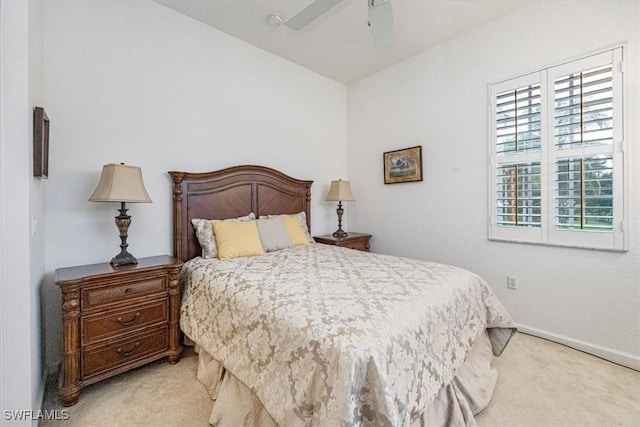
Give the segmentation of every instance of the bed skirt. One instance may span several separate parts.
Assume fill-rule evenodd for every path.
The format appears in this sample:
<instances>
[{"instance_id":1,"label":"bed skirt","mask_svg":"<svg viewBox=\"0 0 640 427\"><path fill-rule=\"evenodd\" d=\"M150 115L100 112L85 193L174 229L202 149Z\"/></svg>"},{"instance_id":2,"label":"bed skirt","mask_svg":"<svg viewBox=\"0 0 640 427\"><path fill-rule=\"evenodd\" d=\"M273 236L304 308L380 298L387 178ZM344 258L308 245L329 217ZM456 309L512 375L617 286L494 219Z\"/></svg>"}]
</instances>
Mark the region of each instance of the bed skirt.
<instances>
[{"instance_id":1,"label":"bed skirt","mask_svg":"<svg viewBox=\"0 0 640 427\"><path fill-rule=\"evenodd\" d=\"M458 368L454 380L443 388L418 419L412 423L410 427L435 426L476 426L474 416L484 409L490 402L497 380L497 370L493 365L494 358L489 337L486 330L474 343L464 363ZM214 401L209 423L217 427L257 426L264 427L273 427L277 426L260 401L250 389L235 377L205 351L201 348L195 347L198 354L197 379L205 385L210 397Z\"/></svg>"}]
</instances>

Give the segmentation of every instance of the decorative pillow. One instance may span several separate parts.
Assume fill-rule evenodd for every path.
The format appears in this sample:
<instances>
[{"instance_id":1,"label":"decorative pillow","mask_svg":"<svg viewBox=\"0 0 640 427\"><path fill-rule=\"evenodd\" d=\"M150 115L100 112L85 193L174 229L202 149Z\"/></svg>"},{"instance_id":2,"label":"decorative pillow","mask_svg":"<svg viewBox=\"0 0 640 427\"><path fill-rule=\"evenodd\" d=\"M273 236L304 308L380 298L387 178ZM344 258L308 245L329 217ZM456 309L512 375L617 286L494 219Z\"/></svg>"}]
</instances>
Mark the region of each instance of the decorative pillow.
<instances>
[{"instance_id":1,"label":"decorative pillow","mask_svg":"<svg viewBox=\"0 0 640 427\"><path fill-rule=\"evenodd\" d=\"M309 244L309 243L302 227L300 224L297 216L284 216L283 219L284 226L291 240L295 246L305 246Z\"/></svg>"},{"instance_id":2,"label":"decorative pillow","mask_svg":"<svg viewBox=\"0 0 640 427\"><path fill-rule=\"evenodd\" d=\"M253 212L247 215L239 217L222 220L194 219L191 220L193 226L195 230L198 241L202 249L202 258L217 258L217 248L212 226L214 222L218 222L222 221L231 222L247 221L256 220L255 215Z\"/></svg>"},{"instance_id":3,"label":"decorative pillow","mask_svg":"<svg viewBox=\"0 0 640 427\"><path fill-rule=\"evenodd\" d=\"M218 258L222 260L240 257L245 257L261 255L265 253L261 243L256 222L255 220L252 221L217 221L213 223L213 231L216 241L218 254Z\"/></svg>"},{"instance_id":4,"label":"decorative pillow","mask_svg":"<svg viewBox=\"0 0 640 427\"><path fill-rule=\"evenodd\" d=\"M260 240L265 251L270 252L294 246L294 245L284 224L284 218L277 217L279 218L262 218L257 220L257 224Z\"/></svg>"},{"instance_id":5,"label":"decorative pillow","mask_svg":"<svg viewBox=\"0 0 640 427\"><path fill-rule=\"evenodd\" d=\"M260 218L267 218L290 217L297 217L301 226L308 243L315 243L315 241L310 234L308 228L306 220L306 213L303 211L296 214L284 214L276 215L260 216Z\"/></svg>"}]
</instances>

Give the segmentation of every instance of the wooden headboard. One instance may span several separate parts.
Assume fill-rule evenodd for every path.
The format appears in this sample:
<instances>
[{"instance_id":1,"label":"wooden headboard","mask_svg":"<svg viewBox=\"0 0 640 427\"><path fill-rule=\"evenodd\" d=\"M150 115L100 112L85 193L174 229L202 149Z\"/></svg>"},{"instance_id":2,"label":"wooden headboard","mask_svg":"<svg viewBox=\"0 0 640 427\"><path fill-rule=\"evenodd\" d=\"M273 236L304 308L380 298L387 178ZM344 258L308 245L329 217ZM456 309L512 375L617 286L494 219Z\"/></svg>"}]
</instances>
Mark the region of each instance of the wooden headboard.
<instances>
[{"instance_id":1,"label":"wooden headboard","mask_svg":"<svg viewBox=\"0 0 640 427\"><path fill-rule=\"evenodd\" d=\"M279 214L292 214L305 211L307 220L307 225L311 230L311 217L310 206L312 181L296 179L270 168L252 165L242 165L211 172L195 173L176 171L169 172L173 182L173 247L174 257L185 261L200 255L201 249L190 220L195 218L212 219L222 219L238 217L254 212L256 216Z\"/></svg>"}]
</instances>

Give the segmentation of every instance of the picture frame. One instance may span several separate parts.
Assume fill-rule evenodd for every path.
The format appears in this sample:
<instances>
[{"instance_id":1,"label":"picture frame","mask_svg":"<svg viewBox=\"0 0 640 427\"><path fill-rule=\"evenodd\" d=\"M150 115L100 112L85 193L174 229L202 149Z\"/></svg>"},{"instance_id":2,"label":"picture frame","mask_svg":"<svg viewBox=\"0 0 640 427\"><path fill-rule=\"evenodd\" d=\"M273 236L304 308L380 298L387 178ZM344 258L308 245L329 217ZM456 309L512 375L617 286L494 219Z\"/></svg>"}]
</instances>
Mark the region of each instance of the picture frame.
<instances>
[{"instance_id":1,"label":"picture frame","mask_svg":"<svg viewBox=\"0 0 640 427\"><path fill-rule=\"evenodd\" d=\"M34 110L33 137L33 173L34 177L43 178L48 178L49 172L49 145L50 121L43 107L35 107Z\"/></svg>"},{"instance_id":2,"label":"picture frame","mask_svg":"<svg viewBox=\"0 0 640 427\"><path fill-rule=\"evenodd\" d=\"M422 146L416 146L382 153L383 154L384 182L386 184L423 181L422 154Z\"/></svg>"}]
</instances>

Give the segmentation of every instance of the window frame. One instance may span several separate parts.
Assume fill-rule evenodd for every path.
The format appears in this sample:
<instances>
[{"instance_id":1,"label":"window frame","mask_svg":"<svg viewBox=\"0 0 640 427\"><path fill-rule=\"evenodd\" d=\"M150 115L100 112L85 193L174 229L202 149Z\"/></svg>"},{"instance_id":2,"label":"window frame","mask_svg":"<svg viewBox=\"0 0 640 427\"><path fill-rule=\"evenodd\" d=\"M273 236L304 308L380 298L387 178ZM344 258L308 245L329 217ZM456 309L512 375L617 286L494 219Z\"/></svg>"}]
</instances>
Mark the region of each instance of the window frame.
<instances>
[{"instance_id":1,"label":"window frame","mask_svg":"<svg viewBox=\"0 0 640 427\"><path fill-rule=\"evenodd\" d=\"M628 251L627 223L628 213L628 169L626 151L627 102L626 95L628 89L625 57L626 45L621 44L600 51L516 77L488 84L488 100L489 193L488 240L617 251ZM594 148L589 146L565 149L556 148L554 135L555 103L554 95L556 78L596 67L610 62L613 69L613 144ZM613 157L613 227L611 231L565 230L556 228L556 162L562 159L587 157L591 154L608 154ZM540 150L510 153L498 153L498 114L496 102L498 94L537 84L541 85L540 96ZM505 226L498 223L498 200L498 171L501 165L535 163L540 163L541 218L539 227L525 226Z\"/></svg>"}]
</instances>

